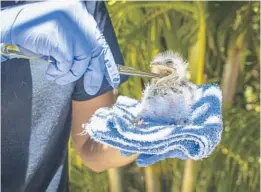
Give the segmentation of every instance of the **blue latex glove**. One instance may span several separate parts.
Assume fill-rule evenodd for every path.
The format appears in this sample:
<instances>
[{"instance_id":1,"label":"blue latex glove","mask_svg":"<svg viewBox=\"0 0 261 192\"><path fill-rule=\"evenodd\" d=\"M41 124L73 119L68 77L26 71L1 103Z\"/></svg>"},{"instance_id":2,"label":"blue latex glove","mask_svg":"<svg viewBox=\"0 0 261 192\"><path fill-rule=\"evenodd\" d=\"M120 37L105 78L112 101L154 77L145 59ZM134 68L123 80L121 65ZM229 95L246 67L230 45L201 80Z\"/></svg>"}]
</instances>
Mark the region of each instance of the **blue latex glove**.
<instances>
[{"instance_id":1,"label":"blue latex glove","mask_svg":"<svg viewBox=\"0 0 261 192\"><path fill-rule=\"evenodd\" d=\"M84 87L87 93L93 95L97 93L101 86L104 75L112 87L116 88L120 82L120 76L112 54L108 45L104 37L98 28L96 21L88 11L83 3L78 1L54 2L40 2L7 8L1 10L2 19L1 36L1 43L15 44L25 48L35 53L42 55L51 56L56 60L56 64L50 64L46 73L48 80L54 80L61 85L70 83L75 81L84 75Z\"/></svg>"}]
</instances>

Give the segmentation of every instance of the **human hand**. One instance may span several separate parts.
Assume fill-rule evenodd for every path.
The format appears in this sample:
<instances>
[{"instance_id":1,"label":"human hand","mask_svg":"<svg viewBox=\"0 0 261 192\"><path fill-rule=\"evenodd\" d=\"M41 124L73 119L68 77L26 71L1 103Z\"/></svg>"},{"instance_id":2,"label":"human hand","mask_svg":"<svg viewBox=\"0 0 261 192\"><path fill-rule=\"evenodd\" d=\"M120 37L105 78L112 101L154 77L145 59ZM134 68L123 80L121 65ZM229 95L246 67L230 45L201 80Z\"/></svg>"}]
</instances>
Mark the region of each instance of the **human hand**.
<instances>
[{"instance_id":1,"label":"human hand","mask_svg":"<svg viewBox=\"0 0 261 192\"><path fill-rule=\"evenodd\" d=\"M112 54L108 45L104 37L98 28L97 24L91 14L89 14L83 3L78 1L60 2L39 2L2 10L1 13L3 17L3 23L1 31L1 42L18 45L40 55L51 56L57 61L49 66L46 75L49 80L54 80L59 84L67 84L75 81L84 75L84 87L87 93L93 95L99 91L104 77L104 75L112 87L116 88L120 82L120 76Z\"/></svg>"}]
</instances>

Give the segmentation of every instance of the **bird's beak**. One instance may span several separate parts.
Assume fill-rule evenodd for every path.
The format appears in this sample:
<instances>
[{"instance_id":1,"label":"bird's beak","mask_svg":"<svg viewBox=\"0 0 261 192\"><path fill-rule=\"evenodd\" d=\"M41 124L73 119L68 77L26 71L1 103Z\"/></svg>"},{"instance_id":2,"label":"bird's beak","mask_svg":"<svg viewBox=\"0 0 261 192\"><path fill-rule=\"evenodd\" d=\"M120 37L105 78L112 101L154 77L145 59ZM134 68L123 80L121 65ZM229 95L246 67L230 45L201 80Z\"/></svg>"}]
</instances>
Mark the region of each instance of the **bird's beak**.
<instances>
[{"instance_id":1,"label":"bird's beak","mask_svg":"<svg viewBox=\"0 0 261 192\"><path fill-rule=\"evenodd\" d=\"M164 65L156 63L153 63L151 66L152 72L158 74L160 74L162 77L172 75L177 72L176 71L174 68L172 68L168 67Z\"/></svg>"}]
</instances>

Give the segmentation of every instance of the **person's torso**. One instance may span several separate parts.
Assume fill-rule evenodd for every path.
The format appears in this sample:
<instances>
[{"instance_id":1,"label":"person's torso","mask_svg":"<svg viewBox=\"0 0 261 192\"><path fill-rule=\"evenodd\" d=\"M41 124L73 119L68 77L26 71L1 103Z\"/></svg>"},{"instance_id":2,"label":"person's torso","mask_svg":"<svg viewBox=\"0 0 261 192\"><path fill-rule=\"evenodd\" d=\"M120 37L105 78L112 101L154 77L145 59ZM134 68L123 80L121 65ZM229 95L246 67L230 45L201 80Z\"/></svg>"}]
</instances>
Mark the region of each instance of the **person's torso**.
<instances>
[{"instance_id":1,"label":"person's torso","mask_svg":"<svg viewBox=\"0 0 261 192\"><path fill-rule=\"evenodd\" d=\"M59 86L55 82L46 80L45 76L47 65L42 63L30 63L26 60L18 60L14 59L1 64L1 92L2 110L1 108L2 130L1 139L2 157L1 161L2 169L1 178L2 182L1 187L3 192L42 192L40 191L55 192L66 191L68 178L66 173L67 169L66 159L67 151L67 144L70 132L71 120L71 97L73 92L73 99L79 101L85 101L112 89L105 78L99 93L95 96L87 95L84 90L83 81L77 81L74 87L74 83L64 86ZM88 10L94 17L105 37L112 51L116 63L123 64L123 60L111 22L104 2L100 1L87 1L86 6ZM1 1L1 6L4 7L16 4L28 3L29 2L16 1L19 3L8 1ZM128 76L121 76L121 83L127 80ZM35 1L29 0L30 4Z\"/></svg>"},{"instance_id":2,"label":"person's torso","mask_svg":"<svg viewBox=\"0 0 261 192\"><path fill-rule=\"evenodd\" d=\"M59 191L58 186L62 187L60 181L66 181L67 179L61 179L61 175L65 176L67 166L65 163L67 152L67 144L70 132L71 110L71 96L74 88L74 84L70 84L65 86L58 85L53 81L46 80L45 75L47 65L40 62L31 62L24 60L13 59L6 62L1 63L1 100L2 104L1 115L2 119L1 132L1 148L2 152L1 159L2 170L1 174L2 184L2 192L29 191L27 192L36 191L38 192L43 191L54 192Z\"/></svg>"}]
</instances>

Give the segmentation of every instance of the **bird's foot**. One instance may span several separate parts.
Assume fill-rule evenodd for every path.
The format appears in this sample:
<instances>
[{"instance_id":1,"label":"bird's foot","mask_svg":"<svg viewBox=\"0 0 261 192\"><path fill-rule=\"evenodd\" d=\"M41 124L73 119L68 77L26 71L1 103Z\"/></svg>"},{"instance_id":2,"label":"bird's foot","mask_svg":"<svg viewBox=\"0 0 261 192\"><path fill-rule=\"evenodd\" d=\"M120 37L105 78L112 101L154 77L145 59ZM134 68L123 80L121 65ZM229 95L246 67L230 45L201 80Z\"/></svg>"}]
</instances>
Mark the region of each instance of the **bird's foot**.
<instances>
[{"instance_id":1,"label":"bird's foot","mask_svg":"<svg viewBox=\"0 0 261 192\"><path fill-rule=\"evenodd\" d=\"M144 120L141 118L136 118L133 122L134 127L135 126L139 126L144 124Z\"/></svg>"}]
</instances>

